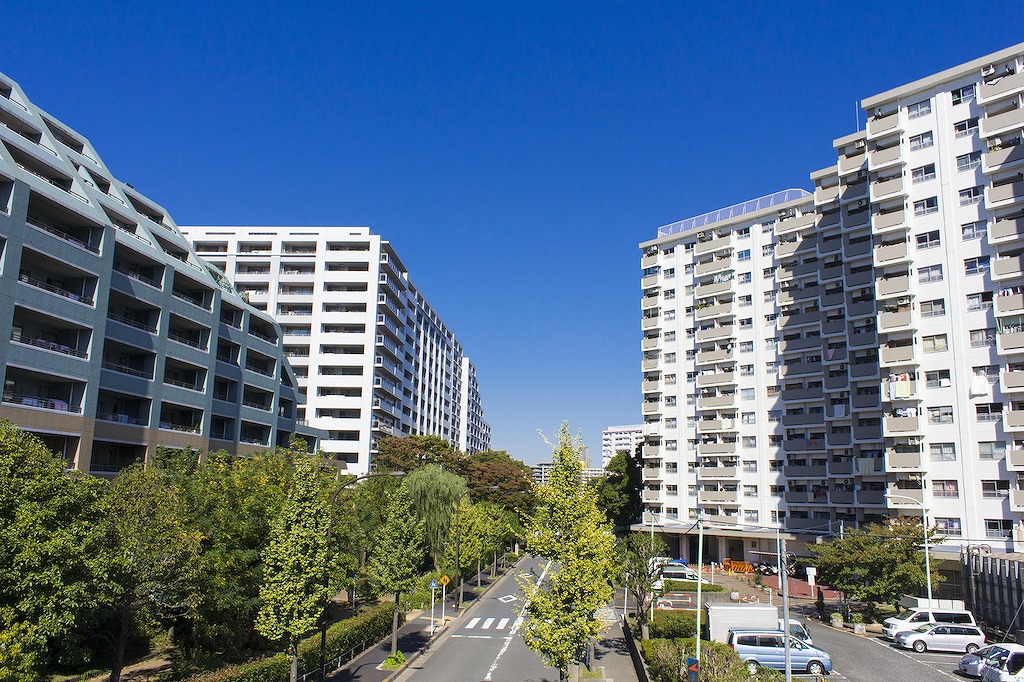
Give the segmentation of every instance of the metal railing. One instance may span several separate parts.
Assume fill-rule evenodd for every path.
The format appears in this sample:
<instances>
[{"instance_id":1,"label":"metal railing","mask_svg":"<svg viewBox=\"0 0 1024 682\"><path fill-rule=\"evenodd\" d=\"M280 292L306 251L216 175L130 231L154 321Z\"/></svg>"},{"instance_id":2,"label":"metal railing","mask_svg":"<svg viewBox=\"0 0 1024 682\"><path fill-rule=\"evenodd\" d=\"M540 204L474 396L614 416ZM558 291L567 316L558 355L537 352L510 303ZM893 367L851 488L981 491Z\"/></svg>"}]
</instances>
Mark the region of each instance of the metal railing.
<instances>
[{"instance_id":1,"label":"metal railing","mask_svg":"<svg viewBox=\"0 0 1024 682\"><path fill-rule=\"evenodd\" d=\"M11 333L11 340L17 342L76 357L83 358L87 357L86 353L70 347L68 345L28 335L15 330Z\"/></svg>"},{"instance_id":2,"label":"metal railing","mask_svg":"<svg viewBox=\"0 0 1024 682\"><path fill-rule=\"evenodd\" d=\"M19 275L19 281L47 291L91 306L95 303L92 298L79 294L70 291L35 279L25 274Z\"/></svg>"}]
</instances>

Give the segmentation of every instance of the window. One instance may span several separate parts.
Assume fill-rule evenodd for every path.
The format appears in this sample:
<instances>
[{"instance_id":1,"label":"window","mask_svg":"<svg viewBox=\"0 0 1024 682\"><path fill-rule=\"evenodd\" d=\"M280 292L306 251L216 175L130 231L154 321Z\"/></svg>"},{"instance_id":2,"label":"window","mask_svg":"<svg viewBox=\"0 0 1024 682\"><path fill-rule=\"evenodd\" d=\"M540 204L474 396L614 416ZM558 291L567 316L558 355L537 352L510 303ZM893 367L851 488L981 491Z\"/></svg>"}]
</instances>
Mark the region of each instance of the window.
<instances>
[{"instance_id":1,"label":"window","mask_svg":"<svg viewBox=\"0 0 1024 682\"><path fill-rule=\"evenodd\" d=\"M934 424L952 424L954 420L953 417L953 410L952 406L940 406L928 408L929 423Z\"/></svg>"},{"instance_id":2,"label":"window","mask_svg":"<svg viewBox=\"0 0 1024 682\"><path fill-rule=\"evenodd\" d=\"M774 313L770 313L772 314L765 315L765 318L766 322L771 323L776 321L778 317L778 314Z\"/></svg>"},{"instance_id":3,"label":"window","mask_svg":"<svg viewBox=\"0 0 1024 682\"><path fill-rule=\"evenodd\" d=\"M744 473L755 473L758 471L757 464L757 460L744 460L742 463L742 469Z\"/></svg>"},{"instance_id":4,"label":"window","mask_svg":"<svg viewBox=\"0 0 1024 682\"><path fill-rule=\"evenodd\" d=\"M694 270L694 265L693 263L689 263L684 265L684 274L692 274Z\"/></svg>"},{"instance_id":5,"label":"window","mask_svg":"<svg viewBox=\"0 0 1024 682\"><path fill-rule=\"evenodd\" d=\"M933 133L929 131L918 135L910 137L909 141L910 151L915 151L924 149L933 146Z\"/></svg>"},{"instance_id":6,"label":"window","mask_svg":"<svg viewBox=\"0 0 1024 682\"><path fill-rule=\"evenodd\" d=\"M756 436L742 436L742 447L747 448L756 448Z\"/></svg>"},{"instance_id":7,"label":"window","mask_svg":"<svg viewBox=\"0 0 1024 682\"><path fill-rule=\"evenodd\" d=\"M930 301L925 301L920 304L920 312L922 317L933 317L944 316L946 312L943 298Z\"/></svg>"},{"instance_id":8,"label":"window","mask_svg":"<svg viewBox=\"0 0 1024 682\"><path fill-rule=\"evenodd\" d=\"M765 303L774 302L776 299L777 291L773 289L774 290L763 292L763 298Z\"/></svg>"},{"instance_id":9,"label":"window","mask_svg":"<svg viewBox=\"0 0 1024 682\"><path fill-rule=\"evenodd\" d=\"M931 101L929 99L924 101L908 105L907 110L909 119L915 119L931 113Z\"/></svg>"},{"instance_id":10,"label":"window","mask_svg":"<svg viewBox=\"0 0 1024 682\"><path fill-rule=\"evenodd\" d=\"M751 283L752 277L751 273L748 272L746 273L740 273L737 278L739 284Z\"/></svg>"},{"instance_id":11,"label":"window","mask_svg":"<svg viewBox=\"0 0 1024 682\"><path fill-rule=\"evenodd\" d=\"M955 443L934 443L929 445L930 457L930 461L956 461L955 447Z\"/></svg>"},{"instance_id":12,"label":"window","mask_svg":"<svg viewBox=\"0 0 1024 682\"><path fill-rule=\"evenodd\" d=\"M939 335L927 336L922 338L922 344L923 352L927 353L942 352L948 350L947 337L944 333Z\"/></svg>"},{"instance_id":13,"label":"window","mask_svg":"<svg viewBox=\"0 0 1024 682\"><path fill-rule=\"evenodd\" d=\"M982 487L983 497L990 498L1003 498L1008 496L1009 492L1009 481L1005 480L982 480Z\"/></svg>"},{"instance_id":14,"label":"window","mask_svg":"<svg viewBox=\"0 0 1024 682\"><path fill-rule=\"evenodd\" d=\"M984 376L988 382L995 382L999 380L999 365L985 365L983 366L977 366L973 367L973 373L977 376Z\"/></svg>"},{"instance_id":15,"label":"window","mask_svg":"<svg viewBox=\"0 0 1024 682\"><path fill-rule=\"evenodd\" d=\"M939 230L936 230L916 235L917 249L924 249L938 247L941 243Z\"/></svg>"},{"instance_id":16,"label":"window","mask_svg":"<svg viewBox=\"0 0 1024 682\"><path fill-rule=\"evenodd\" d=\"M777 374L778 370L779 363L777 361L765 362L765 373L770 375Z\"/></svg>"},{"instance_id":17,"label":"window","mask_svg":"<svg viewBox=\"0 0 1024 682\"><path fill-rule=\"evenodd\" d=\"M671 485L666 485L666 496L678 496L678 485L673 485L669 484Z\"/></svg>"},{"instance_id":18,"label":"window","mask_svg":"<svg viewBox=\"0 0 1024 682\"><path fill-rule=\"evenodd\" d=\"M961 226L963 240L971 240L984 238L987 233L987 223L984 221L978 221L976 222L968 223Z\"/></svg>"},{"instance_id":19,"label":"window","mask_svg":"<svg viewBox=\"0 0 1024 682\"><path fill-rule=\"evenodd\" d=\"M982 186L977 186L965 189L959 191L959 202L961 206L973 205L979 203L983 200L984 190Z\"/></svg>"},{"instance_id":20,"label":"window","mask_svg":"<svg viewBox=\"0 0 1024 682\"><path fill-rule=\"evenodd\" d=\"M981 293L969 294L967 296L967 307L968 311L981 311L991 309L993 304L993 292L979 292Z\"/></svg>"},{"instance_id":21,"label":"window","mask_svg":"<svg viewBox=\"0 0 1024 682\"><path fill-rule=\"evenodd\" d=\"M743 485L743 491L744 497L757 497L758 493L758 489L757 485Z\"/></svg>"},{"instance_id":22,"label":"window","mask_svg":"<svg viewBox=\"0 0 1024 682\"><path fill-rule=\"evenodd\" d=\"M986 538L1009 538L1012 534L1012 527L1013 521L1008 519L985 519Z\"/></svg>"},{"instance_id":23,"label":"window","mask_svg":"<svg viewBox=\"0 0 1024 682\"><path fill-rule=\"evenodd\" d=\"M753 352L753 341L741 341L739 344L739 352L743 353L746 352Z\"/></svg>"},{"instance_id":24,"label":"window","mask_svg":"<svg viewBox=\"0 0 1024 682\"><path fill-rule=\"evenodd\" d=\"M695 485L689 485L687 488L687 495L693 497L697 496L697 486Z\"/></svg>"},{"instance_id":25,"label":"window","mask_svg":"<svg viewBox=\"0 0 1024 682\"><path fill-rule=\"evenodd\" d=\"M979 256L976 258L969 258L964 261L964 274L980 274L989 270L989 256Z\"/></svg>"},{"instance_id":26,"label":"window","mask_svg":"<svg viewBox=\"0 0 1024 682\"><path fill-rule=\"evenodd\" d=\"M783 436L780 434L772 434L768 436L768 440L769 446L774 447L782 447L783 443Z\"/></svg>"},{"instance_id":27,"label":"window","mask_svg":"<svg viewBox=\"0 0 1024 682\"><path fill-rule=\"evenodd\" d=\"M958 480L936 480L932 482L932 492L935 497L955 498L959 498L958 484Z\"/></svg>"},{"instance_id":28,"label":"window","mask_svg":"<svg viewBox=\"0 0 1024 682\"><path fill-rule=\"evenodd\" d=\"M926 372L926 388L932 388L947 387L951 386L950 377L950 371L946 369L940 370Z\"/></svg>"},{"instance_id":29,"label":"window","mask_svg":"<svg viewBox=\"0 0 1024 682\"><path fill-rule=\"evenodd\" d=\"M777 346L777 342L778 342L777 338L771 337L773 338L765 338L765 350L775 350Z\"/></svg>"},{"instance_id":30,"label":"window","mask_svg":"<svg viewBox=\"0 0 1024 682\"><path fill-rule=\"evenodd\" d=\"M954 123L955 138L965 137L977 132L979 119L977 116Z\"/></svg>"},{"instance_id":31,"label":"window","mask_svg":"<svg viewBox=\"0 0 1024 682\"><path fill-rule=\"evenodd\" d=\"M741 416L741 424L756 424L756 417L754 412L744 412Z\"/></svg>"},{"instance_id":32,"label":"window","mask_svg":"<svg viewBox=\"0 0 1024 682\"><path fill-rule=\"evenodd\" d=\"M684 252L689 252L693 251L695 246L695 242L689 242L684 244Z\"/></svg>"},{"instance_id":33,"label":"window","mask_svg":"<svg viewBox=\"0 0 1024 682\"><path fill-rule=\"evenodd\" d=\"M741 262L750 260L751 254L750 249L746 249L738 252L737 255L737 260Z\"/></svg>"},{"instance_id":34,"label":"window","mask_svg":"<svg viewBox=\"0 0 1024 682\"><path fill-rule=\"evenodd\" d=\"M752 318L742 318L739 322L739 329L747 329L752 328Z\"/></svg>"},{"instance_id":35,"label":"window","mask_svg":"<svg viewBox=\"0 0 1024 682\"><path fill-rule=\"evenodd\" d=\"M781 422L782 418L782 414L781 410L773 410L768 412L768 421L771 423L777 423Z\"/></svg>"},{"instance_id":36,"label":"window","mask_svg":"<svg viewBox=\"0 0 1024 682\"><path fill-rule=\"evenodd\" d=\"M970 340L972 348L990 347L996 345L996 332L995 328L984 328L986 329L970 330Z\"/></svg>"},{"instance_id":37,"label":"window","mask_svg":"<svg viewBox=\"0 0 1024 682\"><path fill-rule=\"evenodd\" d=\"M983 460L1001 460L1005 458L1006 452L1006 443L1001 441L995 441L993 442L979 442L979 458Z\"/></svg>"},{"instance_id":38,"label":"window","mask_svg":"<svg viewBox=\"0 0 1024 682\"><path fill-rule=\"evenodd\" d=\"M669 331L664 333L664 342L671 342L675 341L676 337L676 331ZM690 359L695 359L693 358L687 358Z\"/></svg>"},{"instance_id":39,"label":"window","mask_svg":"<svg viewBox=\"0 0 1024 682\"><path fill-rule=\"evenodd\" d=\"M737 230L736 232L737 238L743 239L751 237L750 227L745 227Z\"/></svg>"},{"instance_id":40,"label":"window","mask_svg":"<svg viewBox=\"0 0 1024 682\"><path fill-rule=\"evenodd\" d=\"M780 394L780 390L778 386L766 386L766 394L768 398L776 397Z\"/></svg>"},{"instance_id":41,"label":"window","mask_svg":"<svg viewBox=\"0 0 1024 682\"><path fill-rule=\"evenodd\" d=\"M775 272L775 268L763 268L763 279L773 279Z\"/></svg>"},{"instance_id":42,"label":"window","mask_svg":"<svg viewBox=\"0 0 1024 682\"><path fill-rule=\"evenodd\" d=\"M664 278L667 279L671 279L675 277L675 269L673 268L669 268L664 270Z\"/></svg>"},{"instance_id":43,"label":"window","mask_svg":"<svg viewBox=\"0 0 1024 682\"><path fill-rule=\"evenodd\" d=\"M938 204L937 197L931 197L913 203L915 216L922 216L938 212Z\"/></svg>"},{"instance_id":44,"label":"window","mask_svg":"<svg viewBox=\"0 0 1024 682\"><path fill-rule=\"evenodd\" d=\"M1000 421L1002 417L1002 403L990 403L988 404L980 404L976 405L977 420L980 422L993 422Z\"/></svg>"},{"instance_id":45,"label":"window","mask_svg":"<svg viewBox=\"0 0 1024 682\"><path fill-rule=\"evenodd\" d=\"M961 155L956 158L958 171L967 171L979 167L981 164L981 151L976 151L967 154Z\"/></svg>"},{"instance_id":46,"label":"window","mask_svg":"<svg viewBox=\"0 0 1024 682\"><path fill-rule=\"evenodd\" d=\"M750 523L757 523L759 519L759 512L756 510L744 510L744 521Z\"/></svg>"},{"instance_id":47,"label":"window","mask_svg":"<svg viewBox=\"0 0 1024 682\"><path fill-rule=\"evenodd\" d=\"M752 295L746 295L738 297L738 303L739 307L746 307L752 305Z\"/></svg>"},{"instance_id":48,"label":"window","mask_svg":"<svg viewBox=\"0 0 1024 682\"><path fill-rule=\"evenodd\" d=\"M754 365L742 365L740 368L740 376L753 376L754 372Z\"/></svg>"},{"instance_id":49,"label":"window","mask_svg":"<svg viewBox=\"0 0 1024 682\"><path fill-rule=\"evenodd\" d=\"M919 275L919 283L930 283L942 281L943 277L941 264L936 264L936 265L920 267L918 271Z\"/></svg>"},{"instance_id":50,"label":"window","mask_svg":"<svg viewBox=\"0 0 1024 682\"><path fill-rule=\"evenodd\" d=\"M762 252L763 256L768 257L773 256L775 249L775 243L764 245L762 247Z\"/></svg>"},{"instance_id":51,"label":"window","mask_svg":"<svg viewBox=\"0 0 1024 682\"><path fill-rule=\"evenodd\" d=\"M953 105L969 102L975 99L975 85L971 84L955 90L951 91Z\"/></svg>"},{"instance_id":52,"label":"window","mask_svg":"<svg viewBox=\"0 0 1024 682\"><path fill-rule=\"evenodd\" d=\"M936 529L935 531L937 535L950 536L961 536L961 521L959 518L943 517L936 517L934 521Z\"/></svg>"},{"instance_id":53,"label":"window","mask_svg":"<svg viewBox=\"0 0 1024 682\"><path fill-rule=\"evenodd\" d=\"M741 388L740 391L740 399L746 401L755 399L754 388Z\"/></svg>"},{"instance_id":54,"label":"window","mask_svg":"<svg viewBox=\"0 0 1024 682\"><path fill-rule=\"evenodd\" d=\"M936 177L935 163L930 163L912 170L912 182L917 183L933 179Z\"/></svg>"}]
</instances>

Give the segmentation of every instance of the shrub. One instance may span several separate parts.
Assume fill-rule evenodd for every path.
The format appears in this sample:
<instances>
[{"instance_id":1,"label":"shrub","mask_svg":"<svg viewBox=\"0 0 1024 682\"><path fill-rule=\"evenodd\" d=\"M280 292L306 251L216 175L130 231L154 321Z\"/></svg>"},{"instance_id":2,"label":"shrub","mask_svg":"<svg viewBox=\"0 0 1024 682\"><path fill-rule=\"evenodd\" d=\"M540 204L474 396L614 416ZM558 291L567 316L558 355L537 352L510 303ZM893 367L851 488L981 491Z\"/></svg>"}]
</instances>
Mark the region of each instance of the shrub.
<instances>
[{"instance_id":1,"label":"shrub","mask_svg":"<svg viewBox=\"0 0 1024 682\"><path fill-rule=\"evenodd\" d=\"M759 667L755 676L751 679L746 665L731 648L721 643L701 640L701 679L723 682L771 682L784 678L778 671ZM686 656L693 656L696 650L696 643L694 639L652 639L641 642L641 651L648 666L652 682L680 682L680 663L685 664Z\"/></svg>"},{"instance_id":2,"label":"shrub","mask_svg":"<svg viewBox=\"0 0 1024 682\"><path fill-rule=\"evenodd\" d=\"M395 670L405 663L406 659L402 651L396 651L396 653L390 655L386 658L381 667L386 670Z\"/></svg>"},{"instance_id":3,"label":"shrub","mask_svg":"<svg viewBox=\"0 0 1024 682\"><path fill-rule=\"evenodd\" d=\"M693 581L666 580L664 583L664 592L696 592L697 587L697 583ZM702 592L725 592L726 588L721 585L710 584L704 583L701 588Z\"/></svg>"},{"instance_id":4,"label":"shrub","mask_svg":"<svg viewBox=\"0 0 1024 682\"><path fill-rule=\"evenodd\" d=\"M656 610L653 622L650 627L650 637L660 639L677 639L694 638L696 631L696 618L695 613L686 611L670 611Z\"/></svg>"}]
</instances>

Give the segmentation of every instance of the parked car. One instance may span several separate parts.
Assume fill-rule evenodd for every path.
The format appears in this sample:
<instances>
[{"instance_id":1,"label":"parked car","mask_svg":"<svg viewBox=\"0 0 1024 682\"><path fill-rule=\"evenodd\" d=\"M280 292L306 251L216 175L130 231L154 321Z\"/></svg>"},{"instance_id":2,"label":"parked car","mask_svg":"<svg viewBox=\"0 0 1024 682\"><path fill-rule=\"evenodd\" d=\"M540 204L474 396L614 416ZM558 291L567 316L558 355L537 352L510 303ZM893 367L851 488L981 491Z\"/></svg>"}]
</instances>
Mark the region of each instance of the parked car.
<instances>
[{"instance_id":1,"label":"parked car","mask_svg":"<svg viewBox=\"0 0 1024 682\"><path fill-rule=\"evenodd\" d=\"M981 669L981 678L983 682L1019 682L1024 681L1024 645L1001 643L994 647L995 652L983 661Z\"/></svg>"},{"instance_id":2,"label":"parked car","mask_svg":"<svg viewBox=\"0 0 1024 682\"><path fill-rule=\"evenodd\" d=\"M997 645L989 645L975 652L966 654L962 656L958 664L957 672L965 676L977 678L981 677L982 671L982 667L985 663L986 659L1004 654L1003 658L1005 659L1006 650Z\"/></svg>"},{"instance_id":3,"label":"parked car","mask_svg":"<svg viewBox=\"0 0 1024 682\"><path fill-rule=\"evenodd\" d=\"M911 630L928 623L945 623L971 625L977 625L971 611L952 609L943 609L915 608L902 611L883 621L883 637L890 640L894 638L897 632Z\"/></svg>"},{"instance_id":4,"label":"parked car","mask_svg":"<svg viewBox=\"0 0 1024 682\"><path fill-rule=\"evenodd\" d=\"M728 644L748 666L753 674L759 665L780 670L785 670L785 633L780 630L730 630ZM804 671L815 676L832 672L832 660L828 653L791 636L790 641L790 655L792 670L797 671Z\"/></svg>"},{"instance_id":5,"label":"parked car","mask_svg":"<svg viewBox=\"0 0 1024 682\"><path fill-rule=\"evenodd\" d=\"M898 632L893 639L896 646L914 650L920 653L928 650L937 651L951 651L973 653L985 645L985 635L976 626L968 625L953 625L929 623L921 626L914 630Z\"/></svg>"},{"instance_id":6,"label":"parked car","mask_svg":"<svg viewBox=\"0 0 1024 682\"><path fill-rule=\"evenodd\" d=\"M813 644L813 642L810 634L803 623L791 616L789 622L790 635L799 639L807 644ZM778 629L783 631L785 631L784 618L778 618Z\"/></svg>"}]
</instances>

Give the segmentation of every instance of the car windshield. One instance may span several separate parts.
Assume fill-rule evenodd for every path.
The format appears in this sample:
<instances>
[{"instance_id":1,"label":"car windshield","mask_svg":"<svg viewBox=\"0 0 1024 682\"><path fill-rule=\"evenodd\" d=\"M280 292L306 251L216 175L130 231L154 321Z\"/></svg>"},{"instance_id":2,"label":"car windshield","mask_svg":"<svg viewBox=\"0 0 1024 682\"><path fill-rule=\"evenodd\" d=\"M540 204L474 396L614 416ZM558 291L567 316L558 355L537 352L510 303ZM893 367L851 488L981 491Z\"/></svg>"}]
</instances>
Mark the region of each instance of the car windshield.
<instances>
[{"instance_id":1,"label":"car windshield","mask_svg":"<svg viewBox=\"0 0 1024 682\"><path fill-rule=\"evenodd\" d=\"M939 624L933 623L928 623L915 628L915 632L927 632L935 627Z\"/></svg>"},{"instance_id":2,"label":"car windshield","mask_svg":"<svg viewBox=\"0 0 1024 682\"><path fill-rule=\"evenodd\" d=\"M907 620L917 612L912 610L907 609L903 609L898 612L892 616L893 619L898 620Z\"/></svg>"}]
</instances>

